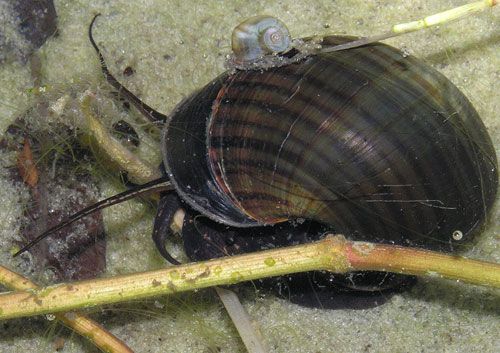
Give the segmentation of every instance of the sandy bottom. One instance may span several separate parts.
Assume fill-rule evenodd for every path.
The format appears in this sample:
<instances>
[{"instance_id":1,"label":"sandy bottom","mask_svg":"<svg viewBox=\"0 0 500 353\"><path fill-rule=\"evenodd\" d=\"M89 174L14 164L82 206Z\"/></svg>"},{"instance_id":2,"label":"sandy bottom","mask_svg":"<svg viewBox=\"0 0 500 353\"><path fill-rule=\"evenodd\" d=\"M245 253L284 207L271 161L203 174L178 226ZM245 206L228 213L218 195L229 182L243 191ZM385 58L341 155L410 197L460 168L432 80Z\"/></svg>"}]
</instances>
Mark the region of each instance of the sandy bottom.
<instances>
[{"instance_id":1,"label":"sandy bottom","mask_svg":"<svg viewBox=\"0 0 500 353\"><path fill-rule=\"evenodd\" d=\"M118 73L128 66L134 67L135 74L129 77L118 76L126 86L159 111L168 112L182 99L223 71L225 57L230 51L230 36L232 28L243 19L258 14L274 15L287 23L294 37L328 33L367 35L385 31L390 24L416 19L463 3L463 1L341 1L209 1L205 2L145 0L141 1L61 1L55 1L59 19L59 36L50 40L40 51L43 79L51 91L44 99L53 102L67 92L81 92L104 85L96 57L87 40L87 27L94 14L103 13L95 28L95 37L102 48L112 71ZM285 301L251 292L243 297L244 304L262 331L271 352L498 352L500 345L500 292L437 279L424 279L410 292L395 296L389 303L376 309L359 311L326 311L301 308ZM221 304L207 291L110 307L93 313L94 318L124 340L137 352L239 352L244 350ZM496 93L500 91L499 8L462 21L389 41L393 45L423 59L451 79L470 99L487 125L498 153L500 144L500 101ZM150 239L153 212L135 201L115 207L105 213L108 229L108 275L162 267ZM43 318L4 321L0 330L0 352L54 351L54 343L59 337L66 341L61 352L92 352L97 351L84 340ZM39 279L25 263L11 260L9 253L13 238L18 237L18 226L27 192L12 185L5 177L6 171L0 171L0 198L3 203L0 213L0 262ZM31 106L34 97L26 92L32 85L28 67L18 63L0 64L0 131ZM500 209L498 205L492 214L490 223L475 246L468 251L468 256L500 262ZM102 183L103 196L115 192L113 186ZM12 156L1 155L4 162Z\"/></svg>"}]
</instances>

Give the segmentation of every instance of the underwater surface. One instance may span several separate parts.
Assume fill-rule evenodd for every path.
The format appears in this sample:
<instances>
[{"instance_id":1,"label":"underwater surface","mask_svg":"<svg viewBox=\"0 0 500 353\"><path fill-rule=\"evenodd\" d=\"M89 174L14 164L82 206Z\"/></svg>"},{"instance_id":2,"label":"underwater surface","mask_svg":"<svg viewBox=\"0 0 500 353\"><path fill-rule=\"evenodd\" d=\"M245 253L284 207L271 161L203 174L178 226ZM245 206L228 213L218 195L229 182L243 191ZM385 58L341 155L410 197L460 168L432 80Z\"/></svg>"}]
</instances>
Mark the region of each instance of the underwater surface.
<instances>
[{"instance_id":1,"label":"underwater surface","mask_svg":"<svg viewBox=\"0 0 500 353\"><path fill-rule=\"evenodd\" d=\"M94 34L111 70L121 82L148 104L163 113L168 113L184 98L223 72L226 55L230 53L230 38L233 27L246 18L260 14L276 16L286 23L294 37L328 34L370 35L386 31L391 24L414 20L462 4L466 1L313 1L208 1L204 2L176 1L68 1L54 1L58 19L58 34L47 41L38 52L41 62L41 77L49 92L39 98L52 104L65 94L76 96L89 89L105 97L109 92L99 68L99 61L88 40L87 33L89 23L96 13L102 13L95 25ZM370 310L325 310L304 308L252 289L243 290L241 300L260 329L271 352L497 352L500 345L500 292L434 278L420 279L412 290L395 296L384 305ZM91 317L124 340L135 352L244 352L244 349L220 301L208 290L93 310ZM500 101L497 94L500 90L500 10L493 9L453 23L386 41L390 44L422 59L448 77L472 102L490 132L498 155L500 151ZM145 204L133 201L110 208L103 213L107 231L106 276L158 268L165 266L150 238L154 211ZM42 318L8 320L0 324L0 352L53 351L56 341L65 340L61 352L96 352L96 348L61 326ZM18 235L28 192L19 184L13 184L4 168L0 172L0 198L3 202L0 212L0 262L25 274L41 284L51 276L44 270L31 268L25 260L11 258L10 251ZM35 100L29 66L23 60L11 59L0 64L0 131L4 131L14 120L29 110ZM490 221L476 242L464 252L469 257L500 262L500 206L497 199ZM118 184L104 180L99 186L102 198L120 190ZM12 156L5 152L0 157L1 165L7 165ZM13 23L1 10L0 23ZM133 67L133 75L122 74L127 66ZM138 154L147 155L154 145L142 149ZM5 30L4 37L13 33Z\"/></svg>"}]
</instances>

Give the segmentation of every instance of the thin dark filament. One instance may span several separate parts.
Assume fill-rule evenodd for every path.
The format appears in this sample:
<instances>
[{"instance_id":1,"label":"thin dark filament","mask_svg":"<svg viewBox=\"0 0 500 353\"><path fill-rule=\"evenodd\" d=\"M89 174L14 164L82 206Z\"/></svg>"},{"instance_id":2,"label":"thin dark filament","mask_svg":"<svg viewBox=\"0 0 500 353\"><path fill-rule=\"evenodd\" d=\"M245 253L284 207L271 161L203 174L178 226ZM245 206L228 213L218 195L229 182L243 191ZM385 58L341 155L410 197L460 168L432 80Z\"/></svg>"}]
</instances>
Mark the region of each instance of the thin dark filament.
<instances>
[{"instance_id":1,"label":"thin dark filament","mask_svg":"<svg viewBox=\"0 0 500 353\"><path fill-rule=\"evenodd\" d=\"M100 201L73 214L69 218L44 232L31 241L14 254L15 257L30 249L46 237L63 228L68 226L86 216L108 207L148 193L159 192L173 190L170 181L164 177L152 181L134 188L112 196L106 199Z\"/></svg>"},{"instance_id":2,"label":"thin dark filament","mask_svg":"<svg viewBox=\"0 0 500 353\"><path fill-rule=\"evenodd\" d=\"M89 27L88 35L91 43L98 55L100 61L101 69L107 80L109 84L110 84L116 89L140 111L145 117L156 125L161 125L165 123L167 119L167 116L157 111L148 105L143 102L135 95L123 86L110 72L106 64L103 56L96 43L93 38L92 31L93 26L95 21L100 14L96 14Z\"/></svg>"},{"instance_id":3,"label":"thin dark filament","mask_svg":"<svg viewBox=\"0 0 500 353\"><path fill-rule=\"evenodd\" d=\"M398 34L391 32L381 34L370 37L365 37L352 41L345 43L327 47L322 48L319 52L325 53L344 50L350 49L367 45L376 42L397 36Z\"/></svg>"}]
</instances>

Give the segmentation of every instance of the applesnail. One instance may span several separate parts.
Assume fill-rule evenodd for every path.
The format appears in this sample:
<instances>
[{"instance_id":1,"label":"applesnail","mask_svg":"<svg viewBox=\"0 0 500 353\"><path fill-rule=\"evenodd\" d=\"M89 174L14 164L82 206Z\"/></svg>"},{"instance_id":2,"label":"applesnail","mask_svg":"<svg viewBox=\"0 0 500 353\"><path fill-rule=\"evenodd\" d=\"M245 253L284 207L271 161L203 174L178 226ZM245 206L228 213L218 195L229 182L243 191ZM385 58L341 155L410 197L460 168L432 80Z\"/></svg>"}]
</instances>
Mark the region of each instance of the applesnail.
<instances>
[{"instance_id":1,"label":"applesnail","mask_svg":"<svg viewBox=\"0 0 500 353\"><path fill-rule=\"evenodd\" d=\"M494 147L483 123L468 99L444 76L418 59L377 41L390 37L393 33L367 38L332 36L292 39L284 23L270 16L254 16L236 27L232 36L233 55L227 71L183 101L167 117L144 103L112 77L92 36L95 17L89 29L89 39L100 57L102 70L110 83L147 117L162 128L163 177L93 205L46 232L18 252L25 251L49 234L96 210L151 191L162 191L153 232L153 239L160 253L173 264L180 263L168 253L165 243L172 233L170 225L179 206L186 210L182 232L186 253L191 260L200 260L314 241L328 232L343 233L348 239L410 246L452 253L459 244L470 242L486 220L496 196L498 181L498 167ZM381 302L380 294L411 282L407 276L374 272L356 272L346 276L319 272L312 272L262 281L267 286L272 286L282 296L307 306L346 307L367 307ZM430 21L415 27L394 26L393 32L400 33L435 24ZM337 299L346 294L361 298L362 304Z\"/></svg>"}]
</instances>

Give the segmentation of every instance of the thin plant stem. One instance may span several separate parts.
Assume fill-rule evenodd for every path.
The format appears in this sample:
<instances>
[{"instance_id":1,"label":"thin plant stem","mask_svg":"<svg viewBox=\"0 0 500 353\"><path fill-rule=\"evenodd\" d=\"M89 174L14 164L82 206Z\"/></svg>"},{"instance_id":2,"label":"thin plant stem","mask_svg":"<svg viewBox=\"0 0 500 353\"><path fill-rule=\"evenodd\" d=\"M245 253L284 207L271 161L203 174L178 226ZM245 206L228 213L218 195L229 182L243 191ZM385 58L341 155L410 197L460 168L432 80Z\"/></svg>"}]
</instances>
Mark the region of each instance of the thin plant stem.
<instances>
[{"instance_id":1,"label":"thin plant stem","mask_svg":"<svg viewBox=\"0 0 500 353\"><path fill-rule=\"evenodd\" d=\"M96 346L104 352L115 353L133 353L133 351L123 342L100 325L84 315L76 312L56 313L55 318L68 327L91 341ZM0 265L0 283L10 289L22 291L36 290L38 286L26 278Z\"/></svg>"},{"instance_id":2,"label":"thin plant stem","mask_svg":"<svg viewBox=\"0 0 500 353\"><path fill-rule=\"evenodd\" d=\"M241 303L238 296L233 291L220 287L215 287L215 291L221 300L238 332L248 353L266 353L269 351L265 345L259 327L252 322L249 315Z\"/></svg>"},{"instance_id":3,"label":"thin plant stem","mask_svg":"<svg viewBox=\"0 0 500 353\"><path fill-rule=\"evenodd\" d=\"M221 285L226 285L268 277L315 270L326 270L337 273L361 270L383 270L405 274L448 278L474 284L500 288L500 264L467 259L459 256L442 254L425 250L380 244L347 241L343 236L329 236L322 240L313 243L194 263L148 272L70 283L59 284L38 289L27 290L0 295L0 319L4 319L72 310L139 299Z\"/></svg>"},{"instance_id":4,"label":"thin plant stem","mask_svg":"<svg viewBox=\"0 0 500 353\"><path fill-rule=\"evenodd\" d=\"M500 288L500 265L495 263L469 259L460 256L419 249L381 244L361 243L351 242L346 248L347 255L351 266L357 270L371 270L409 274L420 276L437 277L451 279L477 285Z\"/></svg>"},{"instance_id":5,"label":"thin plant stem","mask_svg":"<svg viewBox=\"0 0 500 353\"><path fill-rule=\"evenodd\" d=\"M134 183L142 184L161 177L161 172L136 156L126 148L108 132L106 128L93 113L91 107L93 93L87 90L82 96L80 106L85 119L86 129L89 132L87 136L94 140L95 145L99 147L99 151L109 158L115 165L119 166L121 170L127 170L128 176Z\"/></svg>"},{"instance_id":6,"label":"thin plant stem","mask_svg":"<svg viewBox=\"0 0 500 353\"><path fill-rule=\"evenodd\" d=\"M483 0L463 5L446 11L445 11L431 15L421 19L405 23L393 25L390 30L384 33L362 38L345 43L329 47L323 47L320 51L325 53L349 49L358 47L395 37L408 33L447 23L486 9L497 5L498 1L496 0Z\"/></svg>"}]
</instances>

